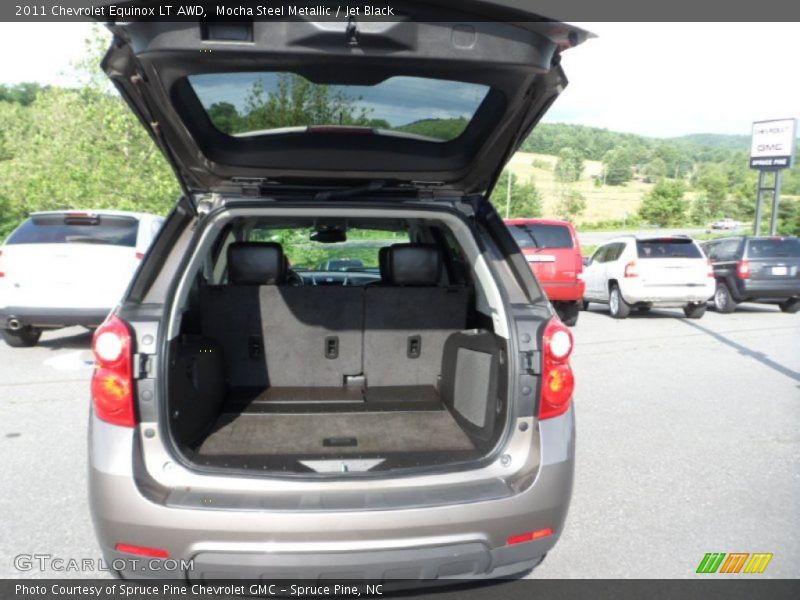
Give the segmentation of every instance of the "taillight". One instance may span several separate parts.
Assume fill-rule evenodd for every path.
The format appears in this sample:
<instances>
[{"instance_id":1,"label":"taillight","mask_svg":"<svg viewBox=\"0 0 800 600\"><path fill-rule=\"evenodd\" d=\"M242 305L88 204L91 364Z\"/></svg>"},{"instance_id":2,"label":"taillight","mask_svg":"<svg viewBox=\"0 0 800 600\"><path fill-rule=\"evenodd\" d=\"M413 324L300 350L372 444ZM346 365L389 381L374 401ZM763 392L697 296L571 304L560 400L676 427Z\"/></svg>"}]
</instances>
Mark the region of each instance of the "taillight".
<instances>
[{"instance_id":1,"label":"taillight","mask_svg":"<svg viewBox=\"0 0 800 600\"><path fill-rule=\"evenodd\" d=\"M631 261L625 265L624 273L624 277L631 278L638 277L638 272L637 265L635 261Z\"/></svg>"},{"instance_id":2,"label":"taillight","mask_svg":"<svg viewBox=\"0 0 800 600\"><path fill-rule=\"evenodd\" d=\"M140 252L136 252L135 255L136 260L141 260L145 257L144 253Z\"/></svg>"},{"instance_id":3,"label":"taillight","mask_svg":"<svg viewBox=\"0 0 800 600\"><path fill-rule=\"evenodd\" d=\"M3 277L5 277L5 273L2 268L2 252L0 249L0 278Z\"/></svg>"},{"instance_id":4,"label":"taillight","mask_svg":"<svg viewBox=\"0 0 800 600\"><path fill-rule=\"evenodd\" d=\"M745 260L741 260L737 265L737 274L739 278L744 279L749 279L751 273L749 261Z\"/></svg>"},{"instance_id":5,"label":"taillight","mask_svg":"<svg viewBox=\"0 0 800 600\"><path fill-rule=\"evenodd\" d=\"M710 279L715 277L714 269L713 268L713 264L710 259L707 259L707 275Z\"/></svg>"},{"instance_id":6,"label":"taillight","mask_svg":"<svg viewBox=\"0 0 800 600\"><path fill-rule=\"evenodd\" d=\"M569 329L555 316L545 327L543 339L543 375L542 390L538 418L541 420L559 416L567 411L574 388L574 379L569 360L573 347L573 337Z\"/></svg>"},{"instance_id":7,"label":"taillight","mask_svg":"<svg viewBox=\"0 0 800 600\"><path fill-rule=\"evenodd\" d=\"M134 409L132 367L132 343L130 331L127 324L116 316L112 314L95 332L92 345L96 363L91 385L94 410L99 419L112 424L129 427L135 426L136 422Z\"/></svg>"}]
</instances>

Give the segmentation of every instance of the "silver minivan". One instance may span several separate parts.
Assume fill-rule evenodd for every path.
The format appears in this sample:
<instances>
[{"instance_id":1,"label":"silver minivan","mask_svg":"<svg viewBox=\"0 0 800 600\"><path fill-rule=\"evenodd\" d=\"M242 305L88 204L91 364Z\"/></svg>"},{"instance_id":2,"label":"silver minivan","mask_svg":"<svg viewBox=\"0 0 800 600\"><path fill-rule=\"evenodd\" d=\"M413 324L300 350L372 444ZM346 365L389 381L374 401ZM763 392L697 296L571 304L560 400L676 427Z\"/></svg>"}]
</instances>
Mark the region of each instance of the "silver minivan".
<instances>
[{"instance_id":1,"label":"silver minivan","mask_svg":"<svg viewBox=\"0 0 800 600\"><path fill-rule=\"evenodd\" d=\"M122 577L364 579L502 578L526 573L540 562L562 534L571 494L575 443L571 333L557 317L488 196L503 166L567 83L558 61L562 51L588 37L581 29L516 13L519 22L492 22L498 2L481 2L449 21L412 18L401 21L192 23L125 22L110 25L115 37L102 66L173 167L184 191L139 269L124 299L95 334L89 448L91 512L103 555Z\"/></svg>"}]
</instances>

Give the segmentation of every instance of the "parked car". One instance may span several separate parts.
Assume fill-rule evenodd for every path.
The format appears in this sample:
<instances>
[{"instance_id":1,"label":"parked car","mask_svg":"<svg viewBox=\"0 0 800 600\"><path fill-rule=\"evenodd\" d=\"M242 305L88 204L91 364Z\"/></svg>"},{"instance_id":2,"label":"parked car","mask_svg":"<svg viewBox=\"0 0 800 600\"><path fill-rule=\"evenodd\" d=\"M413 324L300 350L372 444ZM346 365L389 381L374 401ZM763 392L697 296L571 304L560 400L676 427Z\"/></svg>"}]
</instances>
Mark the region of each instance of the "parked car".
<instances>
[{"instance_id":1,"label":"parked car","mask_svg":"<svg viewBox=\"0 0 800 600\"><path fill-rule=\"evenodd\" d=\"M415 21L332 27L331 23L252 21L215 27L213 23L117 22L103 68L172 162L184 193L117 307L95 334L89 448L89 486L94 528L105 558L192 559L194 569L120 568L120 575L138 577L357 579L499 577L525 572L540 562L563 531L572 488L574 453L572 334L555 315L515 241L486 196L506 161L568 81L554 55L588 37L584 30L527 15L517 6L513 23L492 21L497 3L476 1L454 23ZM362 230L405 239L363 259L380 273L360 272L376 285L311 285L289 265L318 264L329 255L325 243L342 241ZM337 103L337 110L316 112L297 121L289 110L262 117L282 89ZM222 98L240 108L256 87L264 101L256 118L222 125L212 107ZM250 130L254 123L269 123L273 129ZM274 239L302 240L283 246Z\"/></svg>"},{"instance_id":2,"label":"parked car","mask_svg":"<svg viewBox=\"0 0 800 600\"><path fill-rule=\"evenodd\" d=\"M735 230L740 228L741 226L740 222L731 218L724 218L719 220L712 223L711 228L715 230Z\"/></svg>"},{"instance_id":3,"label":"parked car","mask_svg":"<svg viewBox=\"0 0 800 600\"><path fill-rule=\"evenodd\" d=\"M582 255L578 238L573 225L568 221L526 218L528 219L509 219L505 221L549 299L563 322L570 327L577 323L580 304L584 296L585 284L583 280L583 268Z\"/></svg>"},{"instance_id":4,"label":"parked car","mask_svg":"<svg viewBox=\"0 0 800 600\"><path fill-rule=\"evenodd\" d=\"M43 330L78 325L93 328L101 324L111 309L119 300L164 219L153 214L103 210L38 212L32 214L10 236L0 250L0 333L7 344L13 347L28 347L36 344Z\"/></svg>"},{"instance_id":5,"label":"parked car","mask_svg":"<svg viewBox=\"0 0 800 600\"><path fill-rule=\"evenodd\" d=\"M777 303L783 312L796 313L800 308L800 239L793 236L754 237L746 236L736 236L709 241L702 244L713 265L716 286L712 299L715 309L721 313L734 312L738 303L745 302Z\"/></svg>"},{"instance_id":6,"label":"parked car","mask_svg":"<svg viewBox=\"0 0 800 600\"><path fill-rule=\"evenodd\" d=\"M714 289L714 278L710 264L698 246L692 239L683 236L649 237L624 236L609 241L600 246L586 263L585 272L586 287L584 306L588 306L589 302L608 303L611 315L615 318L622 319L627 317L632 309L646 311L653 307L682 307L687 318L701 318L706 310L707 299Z\"/></svg>"}]
</instances>

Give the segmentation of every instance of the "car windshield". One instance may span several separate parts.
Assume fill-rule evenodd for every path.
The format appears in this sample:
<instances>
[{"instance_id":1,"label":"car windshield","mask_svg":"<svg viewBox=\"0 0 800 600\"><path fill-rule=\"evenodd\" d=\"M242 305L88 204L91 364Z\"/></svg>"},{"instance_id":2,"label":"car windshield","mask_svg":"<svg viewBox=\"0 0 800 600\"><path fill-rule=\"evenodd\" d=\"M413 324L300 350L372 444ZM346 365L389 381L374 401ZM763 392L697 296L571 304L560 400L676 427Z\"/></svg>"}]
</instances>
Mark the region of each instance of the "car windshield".
<instances>
[{"instance_id":1,"label":"car windshield","mask_svg":"<svg viewBox=\"0 0 800 600\"><path fill-rule=\"evenodd\" d=\"M781 239L750 240L748 250L748 257L752 258L767 257L781 257L800 258L800 239L796 238L785 238Z\"/></svg>"},{"instance_id":2,"label":"car windshield","mask_svg":"<svg viewBox=\"0 0 800 600\"><path fill-rule=\"evenodd\" d=\"M540 224L521 224L510 226L510 231L520 247L521 248L573 248L573 242L571 234L568 228L562 225Z\"/></svg>"},{"instance_id":3,"label":"car windshield","mask_svg":"<svg viewBox=\"0 0 800 600\"><path fill-rule=\"evenodd\" d=\"M308 127L348 127L398 135L411 135L434 141L447 141L457 138L466 128L489 91L487 86L476 84L418 77L398 76L370 85L335 85L314 83L297 74L284 72L249 72L195 75L189 77L190 83L214 126L219 130L230 135L240 136L282 133Z\"/></svg>"},{"instance_id":4,"label":"car windshield","mask_svg":"<svg viewBox=\"0 0 800 600\"><path fill-rule=\"evenodd\" d=\"M638 257L643 259L652 258L703 258L702 254L698 247L688 238L686 239L675 239L641 240L637 241L637 249Z\"/></svg>"},{"instance_id":5,"label":"car windshield","mask_svg":"<svg viewBox=\"0 0 800 600\"><path fill-rule=\"evenodd\" d=\"M138 226L138 220L130 217L112 216L73 217L59 214L35 216L25 222L11 234L5 244L100 244L131 247L136 245Z\"/></svg>"},{"instance_id":6,"label":"car windshield","mask_svg":"<svg viewBox=\"0 0 800 600\"><path fill-rule=\"evenodd\" d=\"M380 272L378 255L380 248L394 244L410 242L407 232L359 229L351 229L346 232L347 241L328 243L313 241L311 237L316 231L312 228L254 228L248 236L248 241L273 241L281 244L293 270L303 271L344 272L368 272L376 274Z\"/></svg>"}]
</instances>

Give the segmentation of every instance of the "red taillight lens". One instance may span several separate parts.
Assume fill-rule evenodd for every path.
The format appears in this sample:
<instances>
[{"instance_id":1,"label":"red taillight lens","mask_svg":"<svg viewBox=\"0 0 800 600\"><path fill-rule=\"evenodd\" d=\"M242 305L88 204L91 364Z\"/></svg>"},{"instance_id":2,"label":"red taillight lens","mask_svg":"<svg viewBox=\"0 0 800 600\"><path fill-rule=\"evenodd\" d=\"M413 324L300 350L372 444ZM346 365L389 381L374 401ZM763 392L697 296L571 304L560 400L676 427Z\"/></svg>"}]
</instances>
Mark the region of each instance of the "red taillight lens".
<instances>
[{"instance_id":1,"label":"red taillight lens","mask_svg":"<svg viewBox=\"0 0 800 600\"><path fill-rule=\"evenodd\" d=\"M95 414L102 420L112 424L129 427L136 426L133 395L132 360L132 345L130 331L126 323L113 314L96 330L93 340L92 347L96 363L91 386Z\"/></svg>"},{"instance_id":2,"label":"red taillight lens","mask_svg":"<svg viewBox=\"0 0 800 600\"><path fill-rule=\"evenodd\" d=\"M737 265L737 273L740 279L749 279L751 273L749 261L745 260L741 260Z\"/></svg>"},{"instance_id":3,"label":"red taillight lens","mask_svg":"<svg viewBox=\"0 0 800 600\"><path fill-rule=\"evenodd\" d=\"M545 328L543 339L543 375L542 390L538 415L540 420L551 418L562 414L567 411L574 388L574 379L569 360L574 344L572 334L566 326L557 318L553 318Z\"/></svg>"},{"instance_id":4,"label":"red taillight lens","mask_svg":"<svg viewBox=\"0 0 800 600\"><path fill-rule=\"evenodd\" d=\"M135 255L136 260L141 260L144 258L145 254L141 252L136 252Z\"/></svg>"},{"instance_id":5,"label":"red taillight lens","mask_svg":"<svg viewBox=\"0 0 800 600\"><path fill-rule=\"evenodd\" d=\"M148 557L161 558L168 558L169 554L167 551L159 548L146 547L122 543L118 543L115 547L116 550L120 552Z\"/></svg>"},{"instance_id":6,"label":"red taillight lens","mask_svg":"<svg viewBox=\"0 0 800 600\"><path fill-rule=\"evenodd\" d=\"M638 277L638 272L637 265L635 261L630 261L632 262L627 263L624 270L624 277L631 278Z\"/></svg>"},{"instance_id":7,"label":"red taillight lens","mask_svg":"<svg viewBox=\"0 0 800 600\"><path fill-rule=\"evenodd\" d=\"M547 537L553 534L553 528L542 529L508 537L506 543L508 545L512 545L520 543L527 542Z\"/></svg>"},{"instance_id":8,"label":"red taillight lens","mask_svg":"<svg viewBox=\"0 0 800 600\"><path fill-rule=\"evenodd\" d=\"M714 269L713 268L713 264L710 259L707 259L707 275L710 279L715 277Z\"/></svg>"}]
</instances>

